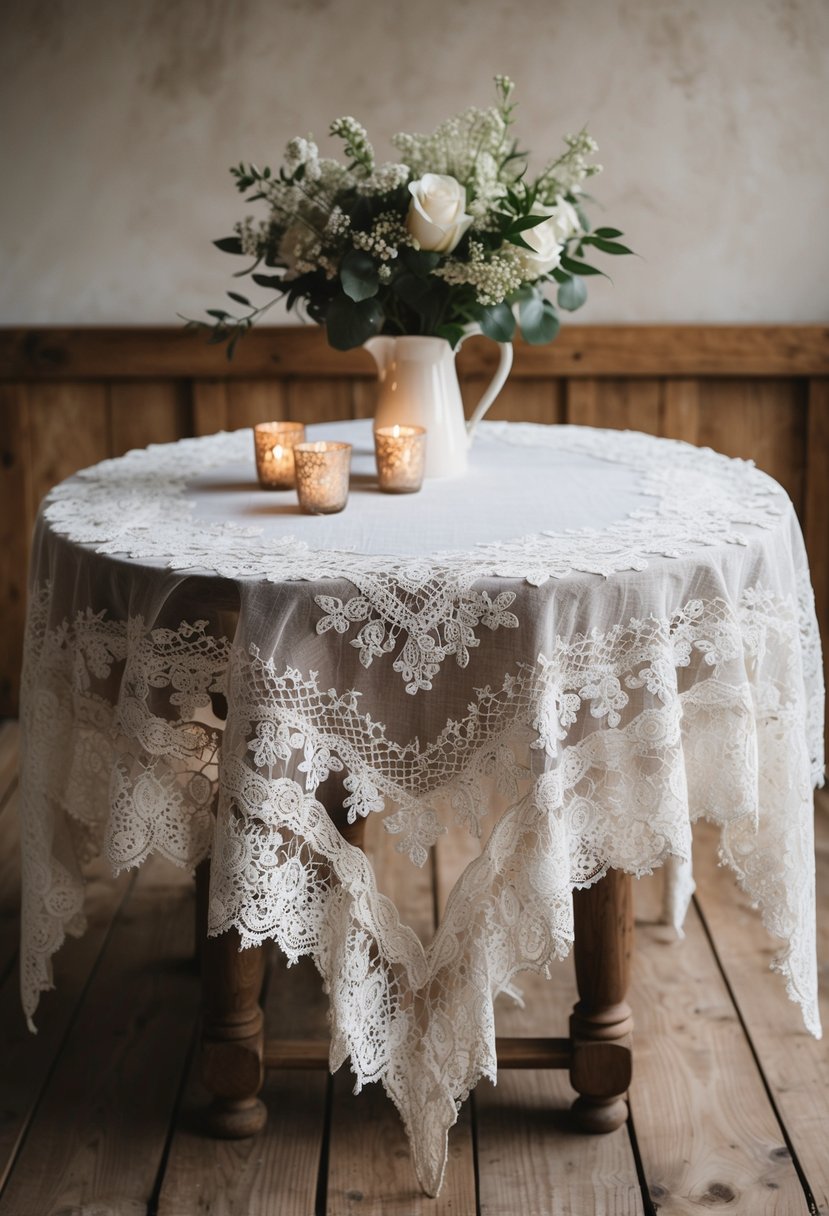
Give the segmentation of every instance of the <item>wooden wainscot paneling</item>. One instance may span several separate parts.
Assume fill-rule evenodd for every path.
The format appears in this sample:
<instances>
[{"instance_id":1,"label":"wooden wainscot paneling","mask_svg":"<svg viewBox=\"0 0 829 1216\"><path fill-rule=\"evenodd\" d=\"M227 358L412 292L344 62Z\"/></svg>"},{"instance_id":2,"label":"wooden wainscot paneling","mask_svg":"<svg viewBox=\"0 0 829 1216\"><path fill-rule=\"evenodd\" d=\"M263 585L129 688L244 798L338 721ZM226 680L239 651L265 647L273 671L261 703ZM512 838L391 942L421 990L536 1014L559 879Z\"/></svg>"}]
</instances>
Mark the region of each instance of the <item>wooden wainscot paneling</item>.
<instances>
[{"instance_id":1,"label":"wooden wainscot paneling","mask_svg":"<svg viewBox=\"0 0 829 1216\"><path fill-rule=\"evenodd\" d=\"M354 417L352 383L348 380L340 380L312 377L314 378L291 378L287 383L287 416L290 420L310 424L321 421L347 420Z\"/></svg>"},{"instance_id":2,"label":"wooden wainscot paneling","mask_svg":"<svg viewBox=\"0 0 829 1216\"><path fill-rule=\"evenodd\" d=\"M175 381L153 379L140 381L112 383L109 390L111 454L116 456L151 443L167 443L192 433L190 395L187 384Z\"/></svg>"},{"instance_id":3,"label":"wooden wainscot paneling","mask_svg":"<svg viewBox=\"0 0 829 1216\"><path fill-rule=\"evenodd\" d=\"M300 325L256 328L239 343L233 362L227 362L222 347L209 346L200 335L177 328L0 329L0 365L11 380L48 379L60 381L94 378L109 380L146 378L269 379L287 377L368 377L374 372L372 358L361 349L340 353L329 347L320 328ZM571 326L565 327L550 346L530 346L518 341L512 377L536 378L556 377L723 376L735 377L820 376L829 374L829 326ZM491 375L497 361L497 351L487 339L475 338L465 344L459 360L464 375Z\"/></svg>"},{"instance_id":4,"label":"wooden wainscot paneling","mask_svg":"<svg viewBox=\"0 0 829 1216\"><path fill-rule=\"evenodd\" d=\"M572 424L637 430L659 435L662 386L660 380L650 378L600 380L592 378L570 380L567 387L566 420Z\"/></svg>"},{"instance_id":5,"label":"wooden wainscot paneling","mask_svg":"<svg viewBox=\"0 0 829 1216\"><path fill-rule=\"evenodd\" d=\"M753 459L759 467L780 482L790 495L798 511L802 510L807 448L807 387L805 381L788 379L735 381L714 378L700 381L698 389L698 427L693 442L710 447L727 455Z\"/></svg>"},{"instance_id":6,"label":"wooden wainscot paneling","mask_svg":"<svg viewBox=\"0 0 829 1216\"><path fill-rule=\"evenodd\" d=\"M107 387L103 384L92 382L78 382L67 385L48 383L28 385L28 402L30 430L31 488L31 519L35 516L42 497L55 485L78 469L100 461L111 453Z\"/></svg>"},{"instance_id":7,"label":"wooden wainscot paneling","mask_svg":"<svg viewBox=\"0 0 829 1216\"><path fill-rule=\"evenodd\" d=\"M490 420L516 420L549 424L565 421L565 381L554 378L509 378L487 415ZM490 381L490 377L474 374L461 377L461 389L467 416L471 414L480 400Z\"/></svg>"},{"instance_id":8,"label":"wooden wainscot paneling","mask_svg":"<svg viewBox=\"0 0 829 1216\"><path fill-rule=\"evenodd\" d=\"M0 603L3 607L0 625L0 715L15 714L18 701L21 653L25 614L27 561L32 521L32 483L33 473L28 385L0 383Z\"/></svg>"},{"instance_id":9,"label":"wooden wainscot paneling","mask_svg":"<svg viewBox=\"0 0 829 1216\"><path fill-rule=\"evenodd\" d=\"M254 379L250 380L194 380L192 390L193 433L197 435L211 434L221 430L233 430L252 426L259 422L281 420L287 417L286 388L284 381L277 379Z\"/></svg>"}]
</instances>

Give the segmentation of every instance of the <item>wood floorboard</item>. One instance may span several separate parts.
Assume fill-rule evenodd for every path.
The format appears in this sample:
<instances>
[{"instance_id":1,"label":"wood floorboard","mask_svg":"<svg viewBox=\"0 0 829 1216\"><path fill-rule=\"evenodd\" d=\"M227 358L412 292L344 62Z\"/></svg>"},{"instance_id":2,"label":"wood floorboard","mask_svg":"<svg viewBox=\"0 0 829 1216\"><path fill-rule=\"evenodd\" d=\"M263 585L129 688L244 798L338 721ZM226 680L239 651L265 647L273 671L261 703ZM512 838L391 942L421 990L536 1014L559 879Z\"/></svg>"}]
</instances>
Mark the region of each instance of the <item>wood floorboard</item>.
<instances>
[{"instance_id":1,"label":"wood floorboard","mask_svg":"<svg viewBox=\"0 0 829 1216\"><path fill-rule=\"evenodd\" d=\"M0 1216L60 1216L99 1213L114 1216L144 1216L155 1180L193 1029L198 987L192 957L192 918L187 875L153 857L141 869L107 939L78 1014L52 1072L0 1201Z\"/></svg>"},{"instance_id":2,"label":"wood floorboard","mask_svg":"<svg viewBox=\"0 0 829 1216\"><path fill-rule=\"evenodd\" d=\"M130 878L124 874L115 882L103 862L91 866L86 895L87 931L81 939L69 939L56 956L54 966L54 991L43 995L35 1017L37 1035L31 1034L26 1025L20 1004L19 976L16 966L7 976L0 990L0 1046L2 1061L0 1088L0 1193L7 1180L42 1094L47 1087L109 932L113 918L129 886ZM50 1151L48 1144L36 1138L34 1142L34 1168L41 1168ZM95 1045L85 1039L80 1048L89 1056L88 1065L94 1065ZM28 1209L28 1195L23 1193L21 1213ZM64 1111L63 1116L68 1128L73 1113ZM0 1211L15 1212L0 1199ZM15 936L19 933L19 919L14 919Z\"/></svg>"},{"instance_id":3,"label":"wood floorboard","mask_svg":"<svg viewBox=\"0 0 829 1216\"><path fill-rule=\"evenodd\" d=\"M4 805L8 796L16 783L17 777L19 745L19 730L18 723L12 720L0 721L0 810Z\"/></svg>"},{"instance_id":4,"label":"wood floorboard","mask_svg":"<svg viewBox=\"0 0 829 1216\"><path fill-rule=\"evenodd\" d=\"M19 794L15 785L8 792L5 802L0 807L0 982L7 977L17 958L19 942L20 908L20 861Z\"/></svg>"},{"instance_id":5,"label":"wood floorboard","mask_svg":"<svg viewBox=\"0 0 829 1216\"><path fill-rule=\"evenodd\" d=\"M655 887L661 876L639 883L637 935L631 999L635 1028L634 1065L631 1106L641 1158L652 1202L662 1216L698 1216L720 1206L739 1216L804 1216L808 1211L802 1186L787 1151L783 1134L696 909L689 909L683 941L675 941L673 930L657 924L660 898Z\"/></svg>"},{"instance_id":6,"label":"wood floorboard","mask_svg":"<svg viewBox=\"0 0 829 1216\"><path fill-rule=\"evenodd\" d=\"M718 867L716 859L717 830L706 824L699 824L695 832L695 871L698 887L697 902L783 1123L794 1155L803 1172L818 1213L829 1216L829 1051L825 1041L816 1040L804 1030L797 1006L785 998L782 978L768 967L775 949L748 897L740 891L729 870ZM824 1033L829 1032L829 790L818 795L819 808L816 817L816 885L818 909L818 957L821 961L820 1007Z\"/></svg>"},{"instance_id":7,"label":"wood floorboard","mask_svg":"<svg viewBox=\"0 0 829 1216\"><path fill-rule=\"evenodd\" d=\"M17 773L19 742L19 734L17 721L0 721L0 983L4 980L17 957L19 933L19 905L20 883L19 843L20 836L17 797Z\"/></svg>"},{"instance_id":8,"label":"wood floorboard","mask_svg":"<svg viewBox=\"0 0 829 1216\"><path fill-rule=\"evenodd\" d=\"M218 1141L205 1134L201 1119L209 1097L199 1078L199 1059L193 1059L184 1098L172 1140L157 1210L159 1216L183 1216L192 1212L204 1216L311 1216L314 1210L319 1165L325 1129L327 1080L324 1073L301 1073L276 1070L267 1074L262 1096L268 1111L268 1121L260 1135L245 1141ZM327 1021L320 979L309 959L289 969L273 950L265 1001L266 1033L270 1036L324 1038L327 1033Z\"/></svg>"},{"instance_id":9,"label":"wood floorboard","mask_svg":"<svg viewBox=\"0 0 829 1216\"><path fill-rule=\"evenodd\" d=\"M45 996L38 1014L38 1037L29 1035L20 1012L15 966L0 987L0 1216L433 1216L593 1216L667 1216L708 1213L795 1216L809 1211L799 1167L822 1216L829 1216L829 1062L825 1046L804 1034L780 978L766 969L774 947L728 873L713 864L710 832L698 832L697 897L683 943L657 923L658 879L637 883L637 941L632 998L636 1020L632 1117L648 1195L643 1199L628 1128L600 1138L569 1133L565 1112L573 1095L564 1072L502 1071L496 1088L482 1082L451 1135L447 1183L438 1202L419 1194L398 1115L376 1084L354 1097L348 1064L330 1084L323 1073L270 1072L265 1086L269 1122L261 1135L248 1142L218 1142L202 1135L198 1119L205 1100L192 1050L199 986L192 962L192 891L186 876L157 861L114 882L98 863L88 887L89 932L56 955L56 991ZM309 962L289 970L273 953L265 1002L269 1035L324 1038L327 1022L319 978ZM498 999L497 1032L512 1035L563 1034L576 989L570 962L555 967L551 978L520 976L526 1008ZM8 926L6 950L16 950L18 885L16 850L16 727L0 726L0 909ZM456 841L441 840L434 869L422 871L403 917L427 937L468 854ZM820 957L829 961L829 797L817 830ZM394 848L384 857L386 886L398 883ZM367 843L376 856L390 845L383 833Z\"/></svg>"},{"instance_id":10,"label":"wood floorboard","mask_svg":"<svg viewBox=\"0 0 829 1216\"><path fill-rule=\"evenodd\" d=\"M575 1096L565 1071L528 1070L500 1071L496 1087L483 1080L475 1092L481 1216L512 1216L517 1210L530 1216L578 1216L589 1211L597 1216L641 1216L644 1208L628 1131L624 1126L605 1136L587 1136L573 1133L568 1110ZM496 1006L497 1034L521 1036L565 1034L576 991L572 957L552 967L551 979L527 973L516 978L525 1004L523 1010L506 997L499 997Z\"/></svg>"}]
</instances>

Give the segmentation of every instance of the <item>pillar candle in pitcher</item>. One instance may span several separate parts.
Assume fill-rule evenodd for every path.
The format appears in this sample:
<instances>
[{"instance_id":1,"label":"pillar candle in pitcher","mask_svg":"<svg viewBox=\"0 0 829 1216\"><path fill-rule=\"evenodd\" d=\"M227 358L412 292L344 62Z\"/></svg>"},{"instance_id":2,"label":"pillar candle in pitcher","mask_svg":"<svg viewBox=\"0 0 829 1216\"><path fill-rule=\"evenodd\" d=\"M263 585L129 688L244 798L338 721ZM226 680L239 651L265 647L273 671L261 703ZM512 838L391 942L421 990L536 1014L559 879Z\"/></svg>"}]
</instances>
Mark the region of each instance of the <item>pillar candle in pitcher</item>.
<instances>
[{"instance_id":1,"label":"pillar candle in pitcher","mask_svg":"<svg viewBox=\"0 0 829 1216\"><path fill-rule=\"evenodd\" d=\"M310 514L332 514L344 510L348 496L352 444L340 442L321 441L298 444L294 449L296 465L296 486L300 506L303 512Z\"/></svg>"},{"instance_id":2,"label":"pillar candle in pitcher","mask_svg":"<svg viewBox=\"0 0 829 1216\"><path fill-rule=\"evenodd\" d=\"M424 427L408 425L395 425L375 429L374 436L379 488L386 493L412 493L421 489L424 474L426 431Z\"/></svg>"},{"instance_id":3,"label":"pillar candle in pitcher","mask_svg":"<svg viewBox=\"0 0 829 1216\"><path fill-rule=\"evenodd\" d=\"M277 421L257 424L254 428L254 439L257 470L260 486L269 489L285 489L295 487L295 477L294 447L305 440L305 425L299 422Z\"/></svg>"}]
</instances>

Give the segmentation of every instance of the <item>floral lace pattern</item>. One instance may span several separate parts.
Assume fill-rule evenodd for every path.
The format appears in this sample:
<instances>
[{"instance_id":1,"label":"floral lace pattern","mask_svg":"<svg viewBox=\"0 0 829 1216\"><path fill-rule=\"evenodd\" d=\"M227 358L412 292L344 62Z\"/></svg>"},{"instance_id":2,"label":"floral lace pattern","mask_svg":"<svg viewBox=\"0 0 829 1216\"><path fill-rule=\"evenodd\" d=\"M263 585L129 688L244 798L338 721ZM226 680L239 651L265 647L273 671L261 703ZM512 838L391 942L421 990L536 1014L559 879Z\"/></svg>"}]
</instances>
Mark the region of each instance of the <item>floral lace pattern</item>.
<instances>
[{"instance_id":1,"label":"floral lace pattern","mask_svg":"<svg viewBox=\"0 0 829 1216\"><path fill-rule=\"evenodd\" d=\"M54 488L43 512L53 530L102 553L163 561L176 570L202 570L233 579L265 579L269 581L348 579L360 593L347 601L321 594L317 632L358 630L353 642L364 665L395 652L393 664L411 694L432 688L432 680L449 655L463 668L480 641L475 629L517 628L519 619L509 609L514 593L504 591L493 598L473 585L487 576L523 580L538 586L576 571L607 576L626 570L644 570L653 557L683 557L720 544L746 544L746 528L772 529L790 504L779 486L748 462L729 459L711 451L636 433L583 428L491 423L484 427L488 442L509 446L525 445L581 454L632 468L640 475L639 492L645 505L606 529L522 535L512 540L478 544L473 551L435 553L427 561L314 548L291 536L265 536L260 529L196 518L187 485L216 467L243 463L250 455L250 434L247 430L152 447L98 464Z\"/></svg>"},{"instance_id":2,"label":"floral lace pattern","mask_svg":"<svg viewBox=\"0 0 829 1216\"><path fill-rule=\"evenodd\" d=\"M359 1085L380 1080L404 1118L423 1189L438 1193L457 1107L480 1077L496 1075L493 999L524 969L546 972L573 942L572 890L596 882L611 866L638 875L664 865L672 872L665 912L678 929L693 887L690 866L692 822L701 816L720 825L720 852L782 945L775 962L811 1033L818 1034L811 788L823 777L823 678L809 571L791 506L779 487L746 463L639 435L491 424L492 443L546 445L635 469L642 507L604 528L532 535L419 558L313 549L299 540L194 517L186 487L203 471L237 461L249 447L249 432L169 445L94 467L54 490L45 507L29 605L22 697L23 906L21 984L30 1021L64 935L83 931L83 862L102 851L118 871L158 852L188 868L211 856L210 932L235 928L247 946L274 939L291 960L310 953L330 994L331 1067L349 1059ZM463 830L478 841L479 854L458 879L433 940L425 945L378 885L369 859L339 833L325 806L343 806L349 820L376 815L400 852L421 867L442 835ZM193 611L187 575L206 572L240 589L231 625L201 588ZM113 561L109 583L95 554L124 554L151 567ZM268 585L301 580L313 586L296 596ZM454 680L428 692L450 657Z\"/></svg>"},{"instance_id":3,"label":"floral lace pattern","mask_svg":"<svg viewBox=\"0 0 829 1216\"><path fill-rule=\"evenodd\" d=\"M820 721L808 716L820 669L805 669L800 630L811 631L799 602L754 588L738 604L694 600L669 619L634 619L601 635L577 637L477 694L464 722L451 722L431 744L397 743L359 705L358 695L320 689L316 678L210 636L201 621L152 630L139 618L116 622L90 610L48 629L49 587L34 600L30 611L24 710L24 1005L31 1017L63 934L82 930L82 859L104 849L115 868L139 864L153 849L191 867L212 851L210 931L236 927L247 945L274 938L290 960L311 953L331 995L332 1068L349 1058L359 1085L380 1079L405 1119L422 1185L433 1195L439 1188L456 1107L482 1075L495 1078L493 998L523 969L542 970L568 952L573 935L571 893L615 867L640 875L672 858L689 861L692 819L701 814L722 826L721 853L785 947L775 962L813 1033L818 1034L810 778L821 770ZM459 880L434 939L426 948L377 888L369 860L341 837L316 794L333 773L342 780L350 817L387 812L384 824L417 864L437 835L460 824L485 840L480 854ZM226 694L229 708L218 765L219 736L203 718L216 691ZM490 823L491 791L497 787L508 803L506 812Z\"/></svg>"}]
</instances>

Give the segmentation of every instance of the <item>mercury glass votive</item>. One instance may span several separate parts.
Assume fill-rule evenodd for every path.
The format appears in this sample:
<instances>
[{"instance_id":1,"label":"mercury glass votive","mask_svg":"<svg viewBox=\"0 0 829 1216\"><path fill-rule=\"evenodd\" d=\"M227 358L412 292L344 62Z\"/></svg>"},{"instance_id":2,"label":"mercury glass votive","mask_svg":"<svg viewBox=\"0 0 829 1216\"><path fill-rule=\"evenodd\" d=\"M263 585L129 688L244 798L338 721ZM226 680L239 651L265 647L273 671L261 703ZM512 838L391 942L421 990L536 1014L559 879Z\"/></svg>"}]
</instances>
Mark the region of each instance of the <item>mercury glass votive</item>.
<instances>
[{"instance_id":1,"label":"mercury glass votive","mask_svg":"<svg viewBox=\"0 0 829 1216\"><path fill-rule=\"evenodd\" d=\"M411 425L395 425L375 429L374 436L379 488L385 493L411 493L421 490L424 472L426 433L425 428Z\"/></svg>"},{"instance_id":2,"label":"mercury glass votive","mask_svg":"<svg viewBox=\"0 0 829 1216\"><path fill-rule=\"evenodd\" d=\"M299 422L277 421L261 423L254 426L254 439L257 471L260 487L268 489L281 489L294 488L295 482L294 447L305 440L305 425Z\"/></svg>"},{"instance_id":3,"label":"mercury glass votive","mask_svg":"<svg viewBox=\"0 0 829 1216\"><path fill-rule=\"evenodd\" d=\"M296 487L300 506L303 512L310 514L332 514L344 510L348 496L352 444L340 442L320 441L297 444L294 450L296 469Z\"/></svg>"}]
</instances>

